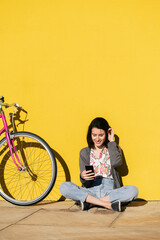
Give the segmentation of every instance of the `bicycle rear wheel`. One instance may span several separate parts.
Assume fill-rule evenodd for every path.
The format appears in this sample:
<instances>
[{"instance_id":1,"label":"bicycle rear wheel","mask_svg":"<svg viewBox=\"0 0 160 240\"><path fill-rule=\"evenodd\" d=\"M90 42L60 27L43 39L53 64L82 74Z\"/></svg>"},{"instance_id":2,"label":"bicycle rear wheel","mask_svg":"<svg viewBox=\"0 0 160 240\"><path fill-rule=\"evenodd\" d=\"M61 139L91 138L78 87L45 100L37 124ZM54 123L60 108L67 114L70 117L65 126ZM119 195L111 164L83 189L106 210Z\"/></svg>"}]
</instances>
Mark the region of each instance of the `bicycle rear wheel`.
<instances>
[{"instance_id":1,"label":"bicycle rear wheel","mask_svg":"<svg viewBox=\"0 0 160 240\"><path fill-rule=\"evenodd\" d=\"M24 206L32 205L44 199L49 193L52 189L54 185L56 179L57 169L55 158L53 153L51 149L47 143L43 139L36 135L32 133L26 132L18 132L10 135L10 137L13 141L15 146L18 157L22 165L18 170L12 159L7 142L6 138L2 139L0 143L0 157L1 161L0 166L0 180L1 190L0 192L2 197L13 204Z\"/></svg>"}]
</instances>

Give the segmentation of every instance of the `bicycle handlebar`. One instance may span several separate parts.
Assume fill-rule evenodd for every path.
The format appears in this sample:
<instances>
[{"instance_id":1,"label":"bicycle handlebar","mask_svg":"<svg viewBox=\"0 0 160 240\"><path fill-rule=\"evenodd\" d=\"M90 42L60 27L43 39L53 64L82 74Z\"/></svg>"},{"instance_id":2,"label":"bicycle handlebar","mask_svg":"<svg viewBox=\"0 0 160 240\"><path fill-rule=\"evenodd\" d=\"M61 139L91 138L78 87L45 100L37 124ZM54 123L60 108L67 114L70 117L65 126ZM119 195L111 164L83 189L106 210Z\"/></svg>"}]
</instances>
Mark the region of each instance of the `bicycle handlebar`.
<instances>
[{"instance_id":1,"label":"bicycle handlebar","mask_svg":"<svg viewBox=\"0 0 160 240\"><path fill-rule=\"evenodd\" d=\"M10 104L6 103L4 103L4 98L2 95L0 98L0 106L4 106L6 108L14 106L14 107L18 108L22 108L19 104L15 103Z\"/></svg>"},{"instance_id":2,"label":"bicycle handlebar","mask_svg":"<svg viewBox=\"0 0 160 240\"><path fill-rule=\"evenodd\" d=\"M2 103L0 100L0 106L4 106L6 108L14 106L14 107L18 108L22 108L19 104L15 103L11 104L6 103Z\"/></svg>"}]
</instances>

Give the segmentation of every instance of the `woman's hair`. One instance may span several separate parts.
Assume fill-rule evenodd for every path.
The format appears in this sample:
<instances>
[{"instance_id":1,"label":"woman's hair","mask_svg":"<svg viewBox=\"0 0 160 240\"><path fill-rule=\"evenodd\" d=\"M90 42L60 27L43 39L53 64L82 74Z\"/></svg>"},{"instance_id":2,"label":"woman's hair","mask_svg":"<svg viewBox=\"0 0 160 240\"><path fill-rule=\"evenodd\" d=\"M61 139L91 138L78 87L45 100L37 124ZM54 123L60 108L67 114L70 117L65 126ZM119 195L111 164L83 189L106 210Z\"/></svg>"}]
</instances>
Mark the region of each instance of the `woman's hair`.
<instances>
[{"instance_id":1,"label":"woman's hair","mask_svg":"<svg viewBox=\"0 0 160 240\"><path fill-rule=\"evenodd\" d=\"M94 119L93 120L90 124L88 128L87 139L87 141L89 148L93 148L94 146L94 142L93 144L91 133L92 135L92 128L94 128L94 127L99 129L103 129L104 130L106 134L106 138L104 144L106 147L108 143L108 134L107 132L110 127L108 123L104 118L98 117Z\"/></svg>"}]
</instances>

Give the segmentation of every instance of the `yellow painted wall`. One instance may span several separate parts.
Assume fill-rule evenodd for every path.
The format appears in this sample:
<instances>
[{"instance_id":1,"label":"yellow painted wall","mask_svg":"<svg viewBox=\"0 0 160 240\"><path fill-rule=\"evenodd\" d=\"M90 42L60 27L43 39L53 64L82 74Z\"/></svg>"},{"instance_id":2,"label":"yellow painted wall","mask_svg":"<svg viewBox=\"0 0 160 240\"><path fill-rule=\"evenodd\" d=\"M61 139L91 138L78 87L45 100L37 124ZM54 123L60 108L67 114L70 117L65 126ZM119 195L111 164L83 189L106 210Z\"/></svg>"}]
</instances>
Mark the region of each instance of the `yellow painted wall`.
<instances>
[{"instance_id":1,"label":"yellow painted wall","mask_svg":"<svg viewBox=\"0 0 160 240\"><path fill-rule=\"evenodd\" d=\"M57 184L50 195L50 199L59 199L60 195L58 188L61 182L69 178L69 174L65 173L62 162L64 161L68 167L72 182L79 184L79 150L86 145L86 136L87 128L93 118L100 116L106 118L114 129L119 138L119 144L123 150L129 171L128 175L123 177L124 184L135 184L139 189L139 197L149 200L155 200L160 199L160 149L159 145L160 133L160 46L160 1L155 0L46 0L8 0L0 2L0 94L5 96L7 103L16 101L28 111L28 120L25 125L25 130L31 131L43 137L57 153L58 171ZM26 118L23 112L21 118ZM17 129L22 130L22 124Z\"/></svg>"}]
</instances>

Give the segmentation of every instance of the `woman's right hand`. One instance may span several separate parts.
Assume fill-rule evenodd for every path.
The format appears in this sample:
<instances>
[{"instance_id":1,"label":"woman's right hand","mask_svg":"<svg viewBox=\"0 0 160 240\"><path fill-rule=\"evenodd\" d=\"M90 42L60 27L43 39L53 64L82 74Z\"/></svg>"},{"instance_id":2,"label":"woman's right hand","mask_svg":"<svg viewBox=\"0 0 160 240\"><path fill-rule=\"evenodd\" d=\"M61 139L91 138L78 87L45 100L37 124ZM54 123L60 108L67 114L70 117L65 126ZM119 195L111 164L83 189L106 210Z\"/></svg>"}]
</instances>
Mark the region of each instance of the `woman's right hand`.
<instances>
[{"instance_id":1,"label":"woman's right hand","mask_svg":"<svg viewBox=\"0 0 160 240\"><path fill-rule=\"evenodd\" d=\"M87 181L92 180L94 180L95 176L95 174L91 171L93 170L87 170L89 171L83 170L85 171L81 172L81 178L87 180Z\"/></svg>"}]
</instances>

